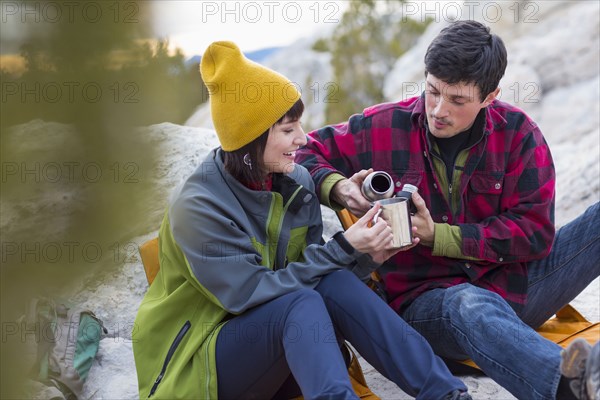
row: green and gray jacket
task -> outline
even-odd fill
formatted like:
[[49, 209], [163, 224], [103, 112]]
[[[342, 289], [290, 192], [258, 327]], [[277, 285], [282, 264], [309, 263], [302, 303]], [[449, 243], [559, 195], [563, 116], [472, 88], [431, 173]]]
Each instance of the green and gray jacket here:
[[145, 296], [138, 312], [133, 333], [133, 346], [139, 385], [140, 398], [217, 398], [217, 383], [215, 357], [215, 344], [218, 331], [230, 317], [295, 290], [316, 287], [321, 276], [337, 269], [348, 268], [363, 279], [377, 266], [370, 257], [355, 250], [342, 237], [323, 244], [321, 211], [312, 180], [304, 168], [298, 165], [291, 175], [274, 175], [272, 192], [250, 190], [225, 171], [222, 161], [222, 151], [217, 149], [212, 151], [185, 183], [164, 217], [159, 234], [159, 251], [160, 271]]

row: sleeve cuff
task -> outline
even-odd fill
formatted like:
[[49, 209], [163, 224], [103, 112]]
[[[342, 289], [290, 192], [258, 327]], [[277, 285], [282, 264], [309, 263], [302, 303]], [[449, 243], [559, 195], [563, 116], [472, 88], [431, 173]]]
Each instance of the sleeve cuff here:
[[[452, 228], [449, 224], [441, 223], [434, 223], [434, 242], [432, 251], [432, 255], [437, 256], [446, 256], [450, 253], [461, 253], [460, 247], [460, 243], [452, 242]], [[462, 237], [460, 241], [462, 242]]]
[[354, 265], [351, 269], [354, 274], [360, 279], [365, 282], [369, 280], [371, 272], [377, 269], [381, 265], [373, 261], [372, 257], [368, 254], [359, 252], [349, 243], [343, 234], [343, 231], [339, 231], [332, 237], [342, 249], [348, 254], [356, 258]]
[[321, 203], [335, 211], [339, 211], [343, 209], [341, 205], [336, 202], [332, 201], [330, 197], [333, 187], [340, 181], [346, 178], [342, 175], [338, 173], [332, 173], [326, 177], [323, 181], [321, 185], [320, 195]]
[[[334, 235], [330, 241], [326, 242], [325, 247], [335, 260], [341, 267], [349, 267], [355, 263], [358, 252], [350, 245], [342, 235], [341, 239], [338, 231], [338, 234]], [[350, 252], [349, 254], [347, 246], [345, 245], [350, 246]], [[343, 241], [346, 241], [345, 244], [343, 244]]]
[[335, 234], [334, 234], [332, 238], [336, 241], [343, 250], [349, 255], [354, 255], [355, 251], [356, 251], [354, 247], [349, 243], [343, 234], [343, 231], [339, 231]]
[[462, 249], [462, 234], [459, 226], [446, 224], [447, 223], [434, 223], [434, 243], [432, 251], [432, 256], [437, 256], [461, 259], [474, 260], [478, 260], [477, 258], [469, 256], [463, 254]]
[[364, 282], [369, 281], [372, 272], [379, 268], [380, 264], [376, 263], [369, 254], [363, 253], [356, 259], [356, 264], [352, 270], [355, 275]]

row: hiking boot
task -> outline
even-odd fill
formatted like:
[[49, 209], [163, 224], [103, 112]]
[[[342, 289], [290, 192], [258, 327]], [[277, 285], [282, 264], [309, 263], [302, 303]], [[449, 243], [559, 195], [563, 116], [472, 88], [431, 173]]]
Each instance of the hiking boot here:
[[575, 396], [580, 400], [600, 400], [600, 342], [596, 343], [593, 348], [589, 344], [585, 339], [579, 338], [571, 343], [568, 347], [561, 352], [562, 359], [560, 368], [563, 376], [570, 379], [570, 387]]
[[473, 400], [472, 398], [468, 392], [461, 391], [457, 389], [447, 395], [442, 399], [445, 400]]

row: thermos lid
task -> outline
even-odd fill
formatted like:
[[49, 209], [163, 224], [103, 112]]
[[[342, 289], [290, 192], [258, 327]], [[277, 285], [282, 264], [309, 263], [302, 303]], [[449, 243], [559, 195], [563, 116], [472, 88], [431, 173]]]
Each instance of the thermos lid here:
[[411, 184], [404, 184], [402, 191], [411, 192], [409, 193], [414, 193], [418, 191], [418, 188], [415, 186]]

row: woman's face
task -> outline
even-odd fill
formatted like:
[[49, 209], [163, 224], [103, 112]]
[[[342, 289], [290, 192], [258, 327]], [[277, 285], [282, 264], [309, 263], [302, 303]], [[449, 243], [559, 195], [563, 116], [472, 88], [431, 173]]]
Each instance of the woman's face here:
[[280, 123], [274, 125], [270, 128], [263, 157], [265, 167], [268, 173], [281, 173], [290, 174], [294, 169], [294, 161], [296, 150], [307, 143], [305, 132], [302, 128], [300, 121], [290, 121], [287, 117]]

